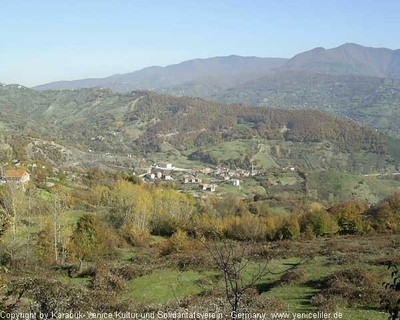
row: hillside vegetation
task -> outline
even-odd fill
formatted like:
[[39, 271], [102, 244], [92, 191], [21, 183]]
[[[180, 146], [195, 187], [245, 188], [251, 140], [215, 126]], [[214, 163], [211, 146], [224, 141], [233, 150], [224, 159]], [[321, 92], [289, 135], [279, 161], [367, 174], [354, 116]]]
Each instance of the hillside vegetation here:
[[[379, 198], [390, 193], [387, 182], [378, 183], [376, 190], [368, 185], [361, 193], [356, 190], [358, 180], [349, 187], [337, 192], [331, 184], [326, 189], [314, 174], [307, 178], [300, 172], [343, 171], [355, 174], [391, 175], [399, 170], [399, 147], [395, 140], [367, 127], [361, 126], [349, 119], [345, 120], [316, 110], [286, 110], [274, 108], [260, 108], [237, 104], [231, 105], [194, 98], [173, 96], [146, 91], [115, 93], [108, 89], [101, 88], [53, 91], [35, 91], [21, 86], [1, 86], [0, 91], [0, 111], [3, 115], [0, 147], [3, 152], [1, 159], [6, 162], [14, 158], [29, 162], [36, 161], [53, 166], [86, 168], [99, 167], [105, 170], [123, 170], [145, 173], [154, 162], [168, 161], [189, 171], [196, 167], [225, 166], [233, 170], [240, 169], [250, 172], [252, 167], [264, 173], [275, 170], [278, 175], [256, 182], [250, 178], [243, 182], [243, 192], [221, 180], [219, 189], [221, 194], [235, 193], [242, 197], [260, 195], [272, 198], [278, 193], [283, 194], [285, 198], [296, 198], [319, 199], [330, 203], [338, 200], [361, 199], [373, 204]], [[291, 177], [278, 174], [291, 167], [297, 168]], [[397, 181], [391, 181], [392, 188], [397, 188]], [[179, 175], [173, 179], [183, 178]]]
[[[4, 86], [0, 90], [0, 110], [9, 117], [18, 117], [23, 122], [36, 121], [46, 121], [46, 129], [48, 123], [66, 131], [64, 139], [83, 143], [93, 148], [109, 151], [116, 148], [123, 152], [138, 149], [144, 152], [157, 151], [161, 143], [167, 142], [180, 150], [203, 147], [224, 141], [239, 139], [271, 139], [298, 142], [315, 142], [332, 141], [339, 150], [350, 153], [364, 151], [379, 154], [385, 154], [387, 150], [385, 144], [386, 137], [370, 128], [360, 126], [353, 121], [341, 119], [321, 112], [306, 110], [290, 111], [268, 108], [249, 107], [241, 104], [230, 105], [193, 98], [162, 95], [148, 92], [115, 93], [107, 89], [85, 89], [69, 91], [47, 91], [39, 92], [22, 87]], [[29, 113], [29, 119], [23, 116]]]
[[66, 89], [88, 87], [107, 87], [117, 91], [124, 91], [146, 89], [183, 96], [200, 97], [230, 103], [241, 103], [258, 106], [291, 109], [318, 109], [353, 120], [400, 138], [399, 94], [400, 90], [400, 51], [383, 48], [371, 48], [349, 43], [332, 49], [317, 48], [297, 55], [290, 59], [263, 58], [234, 56], [192, 60], [165, 67], [152, 67], [131, 73], [99, 79], [89, 79], [67, 82], [57, 82], [37, 87], [40, 89]]

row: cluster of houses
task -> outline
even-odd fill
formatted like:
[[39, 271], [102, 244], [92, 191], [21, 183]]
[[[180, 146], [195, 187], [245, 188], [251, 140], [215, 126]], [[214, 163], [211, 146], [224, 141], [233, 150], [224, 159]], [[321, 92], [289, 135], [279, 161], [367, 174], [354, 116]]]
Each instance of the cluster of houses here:
[[169, 173], [165, 173], [160, 171], [155, 171], [157, 172], [151, 172], [147, 174], [146, 175], [147, 178], [151, 180], [160, 179], [167, 181], [172, 179], [171, 175]]
[[[197, 172], [218, 177], [223, 180], [232, 185], [238, 187], [240, 184], [240, 180], [233, 177], [243, 176], [242, 177], [250, 176], [252, 172], [241, 169], [231, 170], [225, 167], [221, 167], [214, 170], [209, 168], [194, 168], [190, 171]], [[153, 164], [147, 173], [142, 175], [149, 180], [154, 180], [159, 179], [167, 181], [173, 179], [171, 175], [171, 171], [174, 170], [172, 163], [157, 163]], [[206, 183], [199, 177], [197, 177], [195, 173], [188, 175], [184, 175], [180, 181], [184, 184], [197, 184], [200, 190], [214, 192], [218, 186], [217, 184], [213, 183]]]
[[228, 181], [232, 179], [232, 177], [248, 177], [256, 175], [260, 173], [259, 170], [253, 170], [255, 169], [250, 170], [240, 169], [232, 169], [221, 166], [215, 169], [208, 168], [204, 168], [199, 171], [203, 173], [203, 174], [212, 175], [220, 178], [226, 181]]
[[199, 186], [200, 190], [202, 190], [214, 192], [218, 186], [219, 185], [214, 184], [200, 183]]
[[194, 176], [184, 176], [182, 179], [182, 183], [185, 184], [198, 184], [201, 191], [202, 190], [214, 192], [216, 190], [217, 186], [216, 184], [211, 184], [203, 183], [202, 179], [198, 177]]
[[184, 176], [182, 179], [182, 183], [187, 184], [198, 184], [202, 183], [202, 179], [194, 176]]

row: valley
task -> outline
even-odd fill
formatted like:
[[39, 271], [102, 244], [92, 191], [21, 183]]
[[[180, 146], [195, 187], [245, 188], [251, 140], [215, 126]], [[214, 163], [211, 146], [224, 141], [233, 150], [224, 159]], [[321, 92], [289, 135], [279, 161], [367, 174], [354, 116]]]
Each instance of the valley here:
[[249, 314], [264, 314], [272, 319], [275, 313], [302, 314], [343, 315], [343, 319], [388, 319], [388, 310], [395, 310], [398, 305], [397, 271], [400, 224], [400, 194], [399, 93], [398, 50], [368, 48], [351, 44], [332, 49], [317, 48], [288, 59], [232, 56], [193, 60], [166, 67], [151, 67], [129, 74], [48, 84], [32, 89], [19, 85], [0, 85], [0, 315], [14, 315], [22, 312], [63, 317], [73, 312], [88, 315], [161, 315], [167, 318], [177, 314], [213, 312], [228, 320], [236, 310]]

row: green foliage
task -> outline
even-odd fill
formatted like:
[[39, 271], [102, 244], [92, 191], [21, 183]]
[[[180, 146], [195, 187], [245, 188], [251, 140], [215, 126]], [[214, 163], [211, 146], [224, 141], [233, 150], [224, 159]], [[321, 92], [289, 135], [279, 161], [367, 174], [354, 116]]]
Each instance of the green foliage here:
[[51, 264], [54, 260], [54, 229], [50, 222], [46, 221], [42, 229], [38, 233], [36, 237], [36, 248], [37, 254], [40, 260], [45, 264]]
[[73, 255], [79, 259], [83, 261], [83, 260], [92, 259], [98, 257], [100, 253], [105, 253], [109, 239], [106, 238], [106, 234], [104, 232], [104, 228], [102, 224], [94, 214], [84, 214], [78, 221], [70, 239], [69, 248]]
[[300, 230], [305, 233], [311, 231], [316, 236], [322, 236], [336, 233], [338, 228], [335, 222], [330, 214], [323, 209], [319, 209], [315, 210], [311, 210], [299, 217], [300, 223]]
[[382, 284], [385, 288], [385, 292], [382, 296], [380, 303], [381, 305], [389, 315], [388, 320], [398, 320], [400, 317], [400, 288], [399, 275], [399, 271], [396, 265], [390, 263], [387, 269], [391, 271], [391, 282], [385, 282]]

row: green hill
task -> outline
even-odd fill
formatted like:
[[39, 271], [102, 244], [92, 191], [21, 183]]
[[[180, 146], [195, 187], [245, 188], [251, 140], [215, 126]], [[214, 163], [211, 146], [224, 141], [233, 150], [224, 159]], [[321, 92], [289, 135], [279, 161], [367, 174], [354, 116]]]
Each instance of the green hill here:
[[[16, 86], [3, 86], [0, 90], [0, 110], [5, 114], [20, 119], [20, 123], [28, 123], [41, 122], [41, 134], [48, 133], [71, 143], [78, 143], [98, 152], [109, 152], [125, 154], [134, 152], [144, 154], [161, 151], [161, 145], [167, 143], [180, 152], [186, 152], [194, 148], [199, 149], [226, 141], [235, 141], [239, 139], [262, 139], [296, 143], [311, 143], [308, 147], [312, 149], [311, 145], [329, 142], [335, 151], [351, 155], [361, 152], [382, 155], [388, 154], [385, 136], [371, 129], [359, 125], [351, 120], [345, 120], [319, 111], [303, 110], [287, 110], [251, 107], [239, 104], [230, 105], [196, 98], [178, 97], [142, 91], [127, 93], [115, 93], [108, 89], [90, 89], [51, 91], [38, 91]], [[392, 146], [388, 153], [394, 153], [396, 148]], [[23, 125], [26, 130], [35, 126]], [[23, 117], [29, 113], [29, 118]]]

